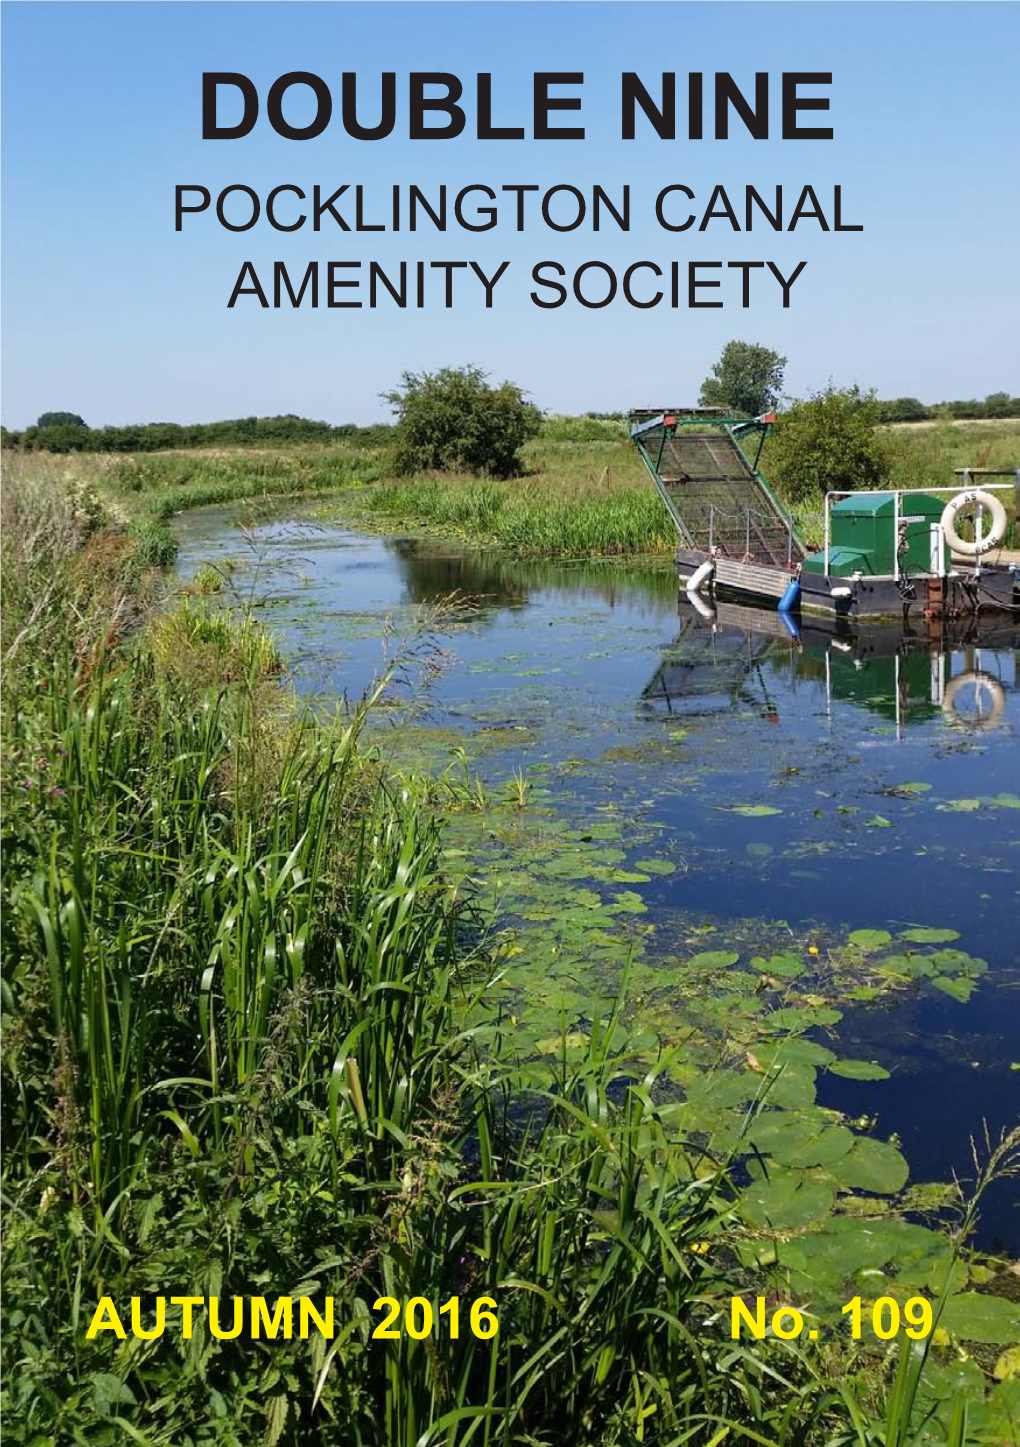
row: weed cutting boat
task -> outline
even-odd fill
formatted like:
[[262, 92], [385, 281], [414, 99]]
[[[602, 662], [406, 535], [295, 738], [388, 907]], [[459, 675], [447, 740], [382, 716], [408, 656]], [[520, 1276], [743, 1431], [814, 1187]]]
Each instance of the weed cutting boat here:
[[752, 420], [714, 408], [645, 410], [631, 412], [631, 437], [677, 529], [676, 560], [680, 581], [696, 607], [711, 608], [716, 598], [752, 603], [792, 615], [879, 622], [937, 621], [1020, 610], [1020, 565], [998, 558], [1009, 525], [1007, 507], [1015, 517], [1020, 501], [1020, 469], [959, 469], [960, 485], [926, 489], [827, 493], [824, 502], [824, 544], [810, 550], [759, 468], [763, 445], [776, 416], [770, 412]]

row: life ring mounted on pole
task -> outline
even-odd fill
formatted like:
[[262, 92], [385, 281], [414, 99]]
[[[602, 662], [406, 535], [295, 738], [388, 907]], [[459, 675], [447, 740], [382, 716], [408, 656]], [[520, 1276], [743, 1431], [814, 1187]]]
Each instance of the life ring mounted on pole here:
[[[1005, 537], [1007, 522], [1005, 508], [997, 496], [984, 490], [971, 489], [958, 494], [948, 502], [941, 516], [940, 524], [946, 539], [953, 553], [968, 557], [979, 557], [1000, 545]], [[962, 538], [957, 530], [956, 523], [960, 513], [976, 512], [979, 508], [991, 516], [991, 527], [989, 531], [973, 541]]]

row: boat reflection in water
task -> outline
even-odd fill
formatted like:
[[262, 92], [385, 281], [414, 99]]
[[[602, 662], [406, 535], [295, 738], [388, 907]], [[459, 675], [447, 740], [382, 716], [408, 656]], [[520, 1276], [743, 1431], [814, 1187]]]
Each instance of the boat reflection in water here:
[[642, 695], [644, 703], [676, 713], [726, 711], [736, 703], [760, 708], [765, 717], [779, 719], [775, 688], [778, 676], [790, 681], [811, 681], [824, 690], [824, 706], [830, 714], [835, 701], [851, 703], [892, 720], [898, 727], [940, 715], [973, 732], [992, 730], [1004, 723], [1008, 695], [1018, 691], [1020, 623], [997, 615], [993, 621], [972, 618], [934, 622], [913, 631], [898, 625], [850, 626], [803, 623], [779, 613], [721, 601], [714, 606], [684, 597], [679, 604], [681, 629]]

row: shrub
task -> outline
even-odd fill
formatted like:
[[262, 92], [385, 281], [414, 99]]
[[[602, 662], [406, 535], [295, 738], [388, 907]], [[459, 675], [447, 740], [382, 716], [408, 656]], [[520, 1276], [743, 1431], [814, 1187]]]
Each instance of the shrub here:
[[508, 477], [521, 471], [519, 452], [523, 444], [538, 433], [542, 417], [538, 408], [524, 400], [524, 395], [516, 385], [505, 381], [498, 387], [489, 386], [484, 372], [477, 367], [445, 368], [433, 373], [403, 373], [402, 386], [386, 395], [398, 418], [396, 466], [400, 473], [451, 469]]
[[763, 468], [787, 501], [799, 502], [823, 495], [826, 491], [880, 488], [885, 480], [885, 462], [877, 430], [876, 408], [872, 394], [864, 394], [857, 386], [841, 389], [831, 386], [796, 404], [780, 416], [763, 454]]

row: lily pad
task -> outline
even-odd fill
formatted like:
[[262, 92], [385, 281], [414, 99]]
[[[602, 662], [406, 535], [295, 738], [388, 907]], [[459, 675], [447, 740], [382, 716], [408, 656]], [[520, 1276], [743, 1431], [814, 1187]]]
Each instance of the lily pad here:
[[888, 931], [879, 929], [859, 929], [852, 932], [849, 936], [849, 942], [857, 949], [864, 952], [872, 952], [883, 948], [892, 942], [892, 936]]
[[897, 1148], [887, 1143], [868, 1136], [857, 1139], [852, 1149], [835, 1167], [833, 1172], [840, 1185], [846, 1188], [863, 1190], [877, 1194], [893, 1194], [905, 1186], [909, 1173], [907, 1162]]
[[942, 1324], [955, 1335], [965, 1340], [1000, 1345], [1011, 1343], [1020, 1335], [1020, 1304], [987, 1294], [975, 1292], [964, 1292], [950, 1297], [945, 1306], [942, 1317]]
[[831, 1073], [845, 1078], [857, 1080], [880, 1080], [889, 1078], [890, 1072], [876, 1063], [862, 1060], [850, 1059], [837, 1061], [829, 1067]]
[[777, 807], [759, 804], [743, 804], [729, 807], [728, 811], [748, 818], [758, 818], [780, 814], [782, 810]]
[[634, 861], [634, 868], [648, 875], [668, 875], [676, 872], [676, 865], [670, 861], [662, 858], [647, 858]]
[[969, 1000], [974, 988], [974, 983], [971, 979], [946, 976], [939, 976], [932, 980], [934, 987], [960, 1002], [965, 1003]]
[[821, 1219], [830, 1213], [834, 1204], [834, 1194], [830, 1188], [819, 1182], [804, 1179], [796, 1174], [789, 1174], [764, 1182], [756, 1182], [741, 1197], [741, 1210], [751, 1224], [780, 1231], [794, 1230]]
[[916, 927], [901, 932], [901, 938], [916, 943], [947, 943], [959, 938], [959, 932], [951, 929], [928, 927]]
[[705, 951], [694, 955], [688, 961], [689, 966], [698, 969], [706, 969], [727, 968], [737, 963], [739, 959], [739, 953], [731, 951]]

